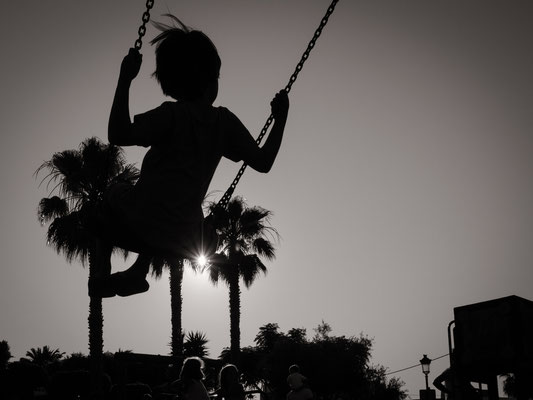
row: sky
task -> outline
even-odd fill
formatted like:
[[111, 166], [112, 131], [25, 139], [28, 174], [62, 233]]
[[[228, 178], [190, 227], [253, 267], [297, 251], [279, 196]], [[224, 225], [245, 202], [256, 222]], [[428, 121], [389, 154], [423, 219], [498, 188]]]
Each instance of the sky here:
[[[374, 340], [372, 363], [383, 365], [391, 372], [417, 364], [425, 353], [432, 359], [447, 354], [447, 328], [456, 307], [511, 295], [533, 300], [533, 75], [533, 3], [525, 0], [491, 1], [341, 0], [290, 94], [291, 104], [283, 144], [272, 171], [266, 175], [247, 170], [237, 189], [250, 206], [261, 206], [273, 212], [271, 223], [280, 234], [275, 261], [267, 263], [268, 273], [242, 294], [242, 346], [252, 345], [260, 325], [278, 323], [282, 332], [305, 327], [310, 338], [322, 320], [331, 325], [333, 335], [366, 335]], [[45, 244], [46, 227], [41, 227], [36, 216], [38, 201], [49, 194], [32, 173], [56, 151], [76, 148], [87, 137], [106, 139], [107, 122], [121, 59], [134, 43], [146, 2], [126, 0], [106, 1], [28, 0], [3, 3], [0, 118], [0, 227], [0, 340], [7, 340], [16, 360], [32, 347], [51, 346], [64, 352], [87, 352], [88, 271], [76, 262], [69, 264]], [[219, 98], [214, 104], [228, 107], [256, 137], [269, 114], [269, 101], [285, 84], [329, 4], [326, 0], [215, 0], [175, 1], [155, 1], [152, 18], [165, 22], [164, 13], [172, 12], [190, 26], [206, 32], [217, 46], [222, 60]], [[150, 279], [150, 292], [128, 298], [104, 299], [104, 349], [110, 351], [130, 349], [140, 353], [169, 354], [170, 308], [168, 276], [159, 280]], [[183, 326], [186, 331], [204, 331], [212, 358], [229, 345], [228, 291], [224, 285], [212, 286], [204, 276], [186, 271], [183, 286]], [[143, 68], [132, 86], [130, 108], [133, 115], [155, 107], [165, 100], [151, 74], [154, 69], [153, 49], [145, 43]], [[240, 165], [224, 160], [211, 184], [212, 200], [220, 197], [235, 175]], [[425, 385], [420, 367], [388, 376], [403, 380], [411, 396]], [[140, 166], [144, 150], [127, 148], [127, 160]], [[446, 356], [433, 362], [430, 380], [449, 365]], [[114, 259], [114, 270], [123, 270], [128, 264]], [[147, 26], [147, 39], [157, 35], [155, 27]]]

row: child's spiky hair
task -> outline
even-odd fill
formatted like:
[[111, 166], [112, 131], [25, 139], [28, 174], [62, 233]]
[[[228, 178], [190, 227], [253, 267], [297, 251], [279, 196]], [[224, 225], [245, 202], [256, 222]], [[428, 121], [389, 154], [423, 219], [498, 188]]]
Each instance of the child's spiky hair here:
[[157, 23], [153, 24], [162, 31], [158, 36], [151, 41], [152, 45], [156, 44], [156, 69], [153, 74], [161, 86], [163, 93], [178, 100], [188, 100], [197, 98], [211, 82], [218, 79], [221, 65], [221, 61], [216, 48], [213, 43], [202, 31], [192, 30], [171, 14], [164, 14], [174, 22], [174, 26]]

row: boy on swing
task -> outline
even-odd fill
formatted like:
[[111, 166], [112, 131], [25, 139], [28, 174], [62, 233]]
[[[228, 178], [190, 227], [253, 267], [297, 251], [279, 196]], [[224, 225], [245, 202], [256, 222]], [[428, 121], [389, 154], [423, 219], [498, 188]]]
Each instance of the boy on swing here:
[[[176, 18], [168, 15], [177, 23], [176, 27], [162, 26], [162, 31], [151, 43], [156, 45], [156, 68], [154, 74], [164, 94], [176, 100], [165, 102], [156, 108], [130, 119], [129, 104], [129, 91], [131, 83], [140, 70], [142, 55], [132, 48], [122, 62], [108, 126], [109, 143], [120, 146], [141, 146], [149, 148], [143, 160], [139, 179], [135, 185], [115, 184], [106, 192], [104, 200], [104, 233], [98, 244], [97, 256], [103, 272], [101, 276], [89, 281], [89, 295], [98, 297], [127, 296], [144, 292], [150, 287], [146, 279], [152, 257], [163, 256], [168, 260], [191, 257], [196, 242], [202, 240], [203, 220], [202, 203], [221, 157], [225, 157], [235, 162], [243, 161], [255, 170], [266, 173], [271, 169], [280, 147], [288, 113], [289, 103], [286, 90], [279, 91], [271, 102], [274, 123], [265, 143], [260, 147], [237, 117], [226, 108], [212, 106], [218, 94], [218, 81], [221, 62], [215, 46], [203, 32], [189, 29]], [[113, 245], [139, 253], [138, 258], [128, 270], [111, 274], [110, 258]]]

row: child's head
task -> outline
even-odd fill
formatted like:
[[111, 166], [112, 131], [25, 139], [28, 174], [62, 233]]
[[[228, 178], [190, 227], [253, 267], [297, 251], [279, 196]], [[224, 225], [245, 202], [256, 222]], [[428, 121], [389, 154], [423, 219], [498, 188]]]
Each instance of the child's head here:
[[294, 373], [298, 373], [300, 370], [299, 366], [295, 364], [289, 367], [289, 372], [290, 374]]
[[180, 379], [188, 378], [192, 379], [196, 379], [200, 380], [205, 378], [203, 373], [204, 365], [203, 361], [198, 357], [190, 357], [185, 359], [180, 373]]
[[160, 24], [154, 24], [163, 31], [150, 44], [156, 44], [156, 70], [153, 74], [160, 84], [164, 94], [172, 97], [177, 100], [195, 100], [202, 96], [206, 91], [217, 87], [221, 64], [221, 61], [216, 48], [210, 39], [202, 32], [195, 30], [191, 30], [178, 19], [172, 15], [166, 15], [176, 22], [178, 26], [172, 27]]
[[220, 370], [219, 377], [219, 382], [220, 388], [227, 390], [231, 388], [231, 387], [239, 382], [239, 374], [238, 370], [236, 366], [232, 364], [227, 364]]

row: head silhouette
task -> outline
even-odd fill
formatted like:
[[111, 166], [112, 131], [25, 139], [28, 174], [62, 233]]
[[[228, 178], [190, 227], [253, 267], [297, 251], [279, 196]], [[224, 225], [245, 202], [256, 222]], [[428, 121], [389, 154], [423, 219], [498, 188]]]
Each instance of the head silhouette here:
[[219, 377], [219, 384], [221, 389], [225, 390], [229, 390], [235, 385], [239, 383], [239, 374], [238, 370], [236, 366], [232, 364], [227, 364], [220, 370]]
[[207, 96], [211, 103], [215, 100], [218, 90], [218, 81], [221, 65], [221, 61], [216, 48], [211, 40], [202, 31], [192, 30], [186, 26], [177, 18], [170, 14], [166, 14], [177, 26], [171, 26], [154, 23], [162, 32], [150, 42], [156, 45], [156, 69], [153, 74], [161, 86], [163, 93], [177, 100], [197, 100]]
[[196, 379], [200, 380], [205, 378], [203, 372], [204, 364], [202, 360], [198, 357], [190, 357], [185, 359], [180, 373], [180, 379]]
[[289, 367], [289, 373], [299, 373], [300, 371], [300, 369], [298, 365], [294, 364]]

